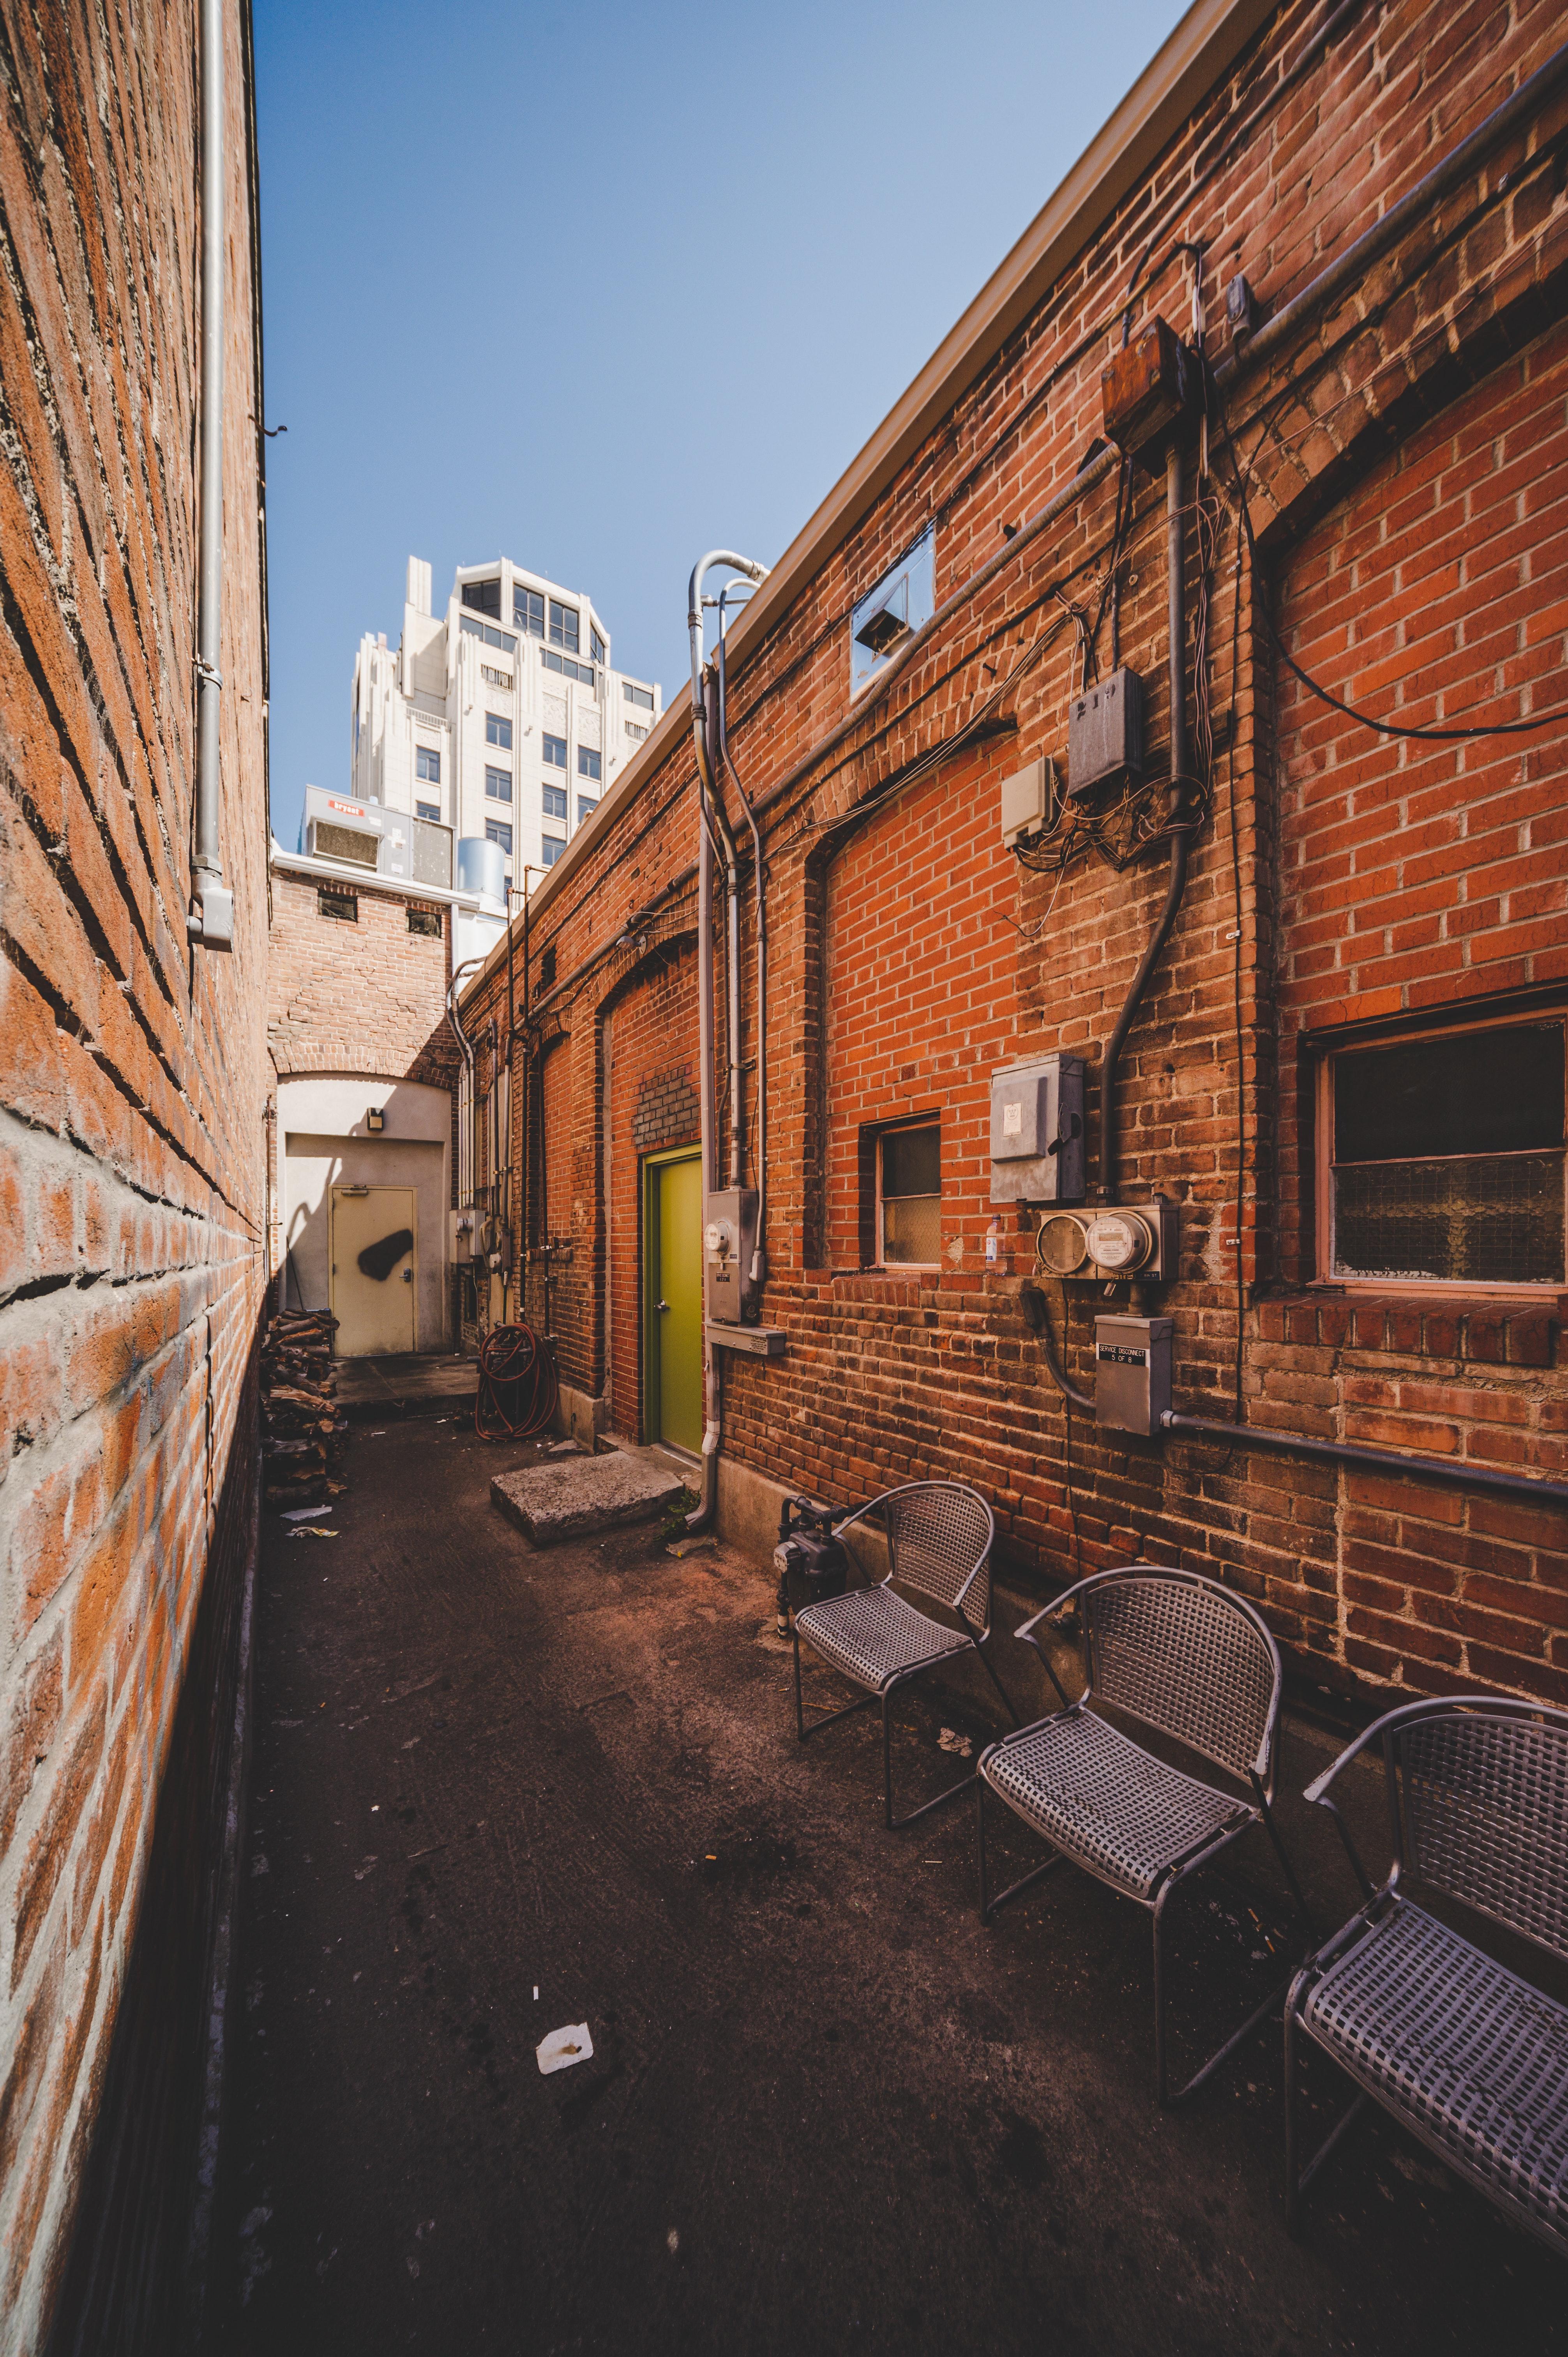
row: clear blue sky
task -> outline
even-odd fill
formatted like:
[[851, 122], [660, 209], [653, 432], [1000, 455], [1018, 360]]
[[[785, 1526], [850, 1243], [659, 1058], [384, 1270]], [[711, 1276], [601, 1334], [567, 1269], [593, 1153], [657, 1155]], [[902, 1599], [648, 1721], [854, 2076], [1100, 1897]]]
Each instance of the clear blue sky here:
[[680, 688], [686, 576], [698, 553], [715, 543], [774, 559], [866, 438], [1182, 15], [1175, 0], [992, 0], [983, 8], [894, 0], [741, 0], [719, 12], [665, 5], [408, 6], [400, 0], [256, 0], [268, 421], [289, 430], [269, 445], [274, 830], [292, 845], [306, 782], [346, 784], [351, 662], [363, 630], [399, 635], [406, 554], [429, 558], [439, 606], [456, 565], [503, 553], [595, 597], [622, 666]]

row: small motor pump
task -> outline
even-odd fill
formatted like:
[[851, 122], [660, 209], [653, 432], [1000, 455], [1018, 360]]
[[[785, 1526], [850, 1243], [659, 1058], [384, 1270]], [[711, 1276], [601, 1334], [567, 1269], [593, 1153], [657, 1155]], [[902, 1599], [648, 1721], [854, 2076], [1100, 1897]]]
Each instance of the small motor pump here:
[[777, 1604], [779, 1635], [789, 1635], [789, 1611], [843, 1594], [847, 1587], [848, 1556], [843, 1544], [833, 1534], [833, 1511], [800, 1495], [785, 1501], [780, 1512], [779, 1542], [772, 1559], [779, 1575]]

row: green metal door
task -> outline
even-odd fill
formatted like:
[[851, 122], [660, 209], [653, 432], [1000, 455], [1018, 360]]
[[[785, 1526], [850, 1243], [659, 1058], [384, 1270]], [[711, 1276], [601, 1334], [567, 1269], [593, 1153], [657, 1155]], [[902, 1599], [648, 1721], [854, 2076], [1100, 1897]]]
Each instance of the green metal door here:
[[702, 1363], [701, 1157], [693, 1155], [650, 1161], [645, 1168], [644, 1235], [647, 1295], [646, 1407], [648, 1438], [661, 1439], [695, 1453], [701, 1449], [703, 1425]]

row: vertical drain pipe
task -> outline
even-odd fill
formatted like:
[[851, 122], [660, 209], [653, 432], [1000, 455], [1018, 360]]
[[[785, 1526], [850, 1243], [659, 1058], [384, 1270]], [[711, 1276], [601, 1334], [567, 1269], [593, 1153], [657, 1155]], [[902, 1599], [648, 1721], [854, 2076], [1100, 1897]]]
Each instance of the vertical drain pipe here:
[[1164, 908], [1134, 976], [1101, 1063], [1101, 1165], [1099, 1200], [1107, 1205], [1116, 1201], [1117, 1132], [1115, 1097], [1116, 1068], [1129, 1031], [1155, 967], [1172, 930], [1184, 894], [1189, 855], [1189, 832], [1182, 822], [1187, 792], [1187, 747], [1185, 692], [1184, 529], [1183, 524], [1184, 470], [1180, 444], [1173, 439], [1166, 457], [1168, 651], [1170, 724], [1168, 824], [1172, 830], [1169, 886]]
[[[713, 875], [712, 793], [714, 773], [710, 757], [703, 656], [703, 582], [708, 569], [720, 565], [757, 581], [765, 577], [766, 568], [729, 551], [708, 551], [693, 568], [688, 585], [688, 627], [691, 654], [692, 719], [699, 811], [698, 994], [702, 1161], [705, 1222], [707, 1195], [713, 1191], [714, 1148], [713, 1105], [714, 1078], [712, 932]], [[719, 1369], [706, 1332], [706, 1256], [703, 1253], [703, 1364], [705, 1415], [702, 1456], [702, 1494], [700, 1505], [687, 1520], [687, 1528], [696, 1534], [710, 1528], [716, 1517], [721, 1410]], [[739, 1073], [732, 1072], [732, 1107]], [[729, 832], [721, 810], [716, 818]], [[738, 1051], [732, 1038], [732, 1059]]]
[[210, 947], [232, 948], [234, 896], [222, 881], [220, 833], [223, 486], [224, 61], [222, 0], [201, 0], [200, 114], [201, 230], [200, 452], [197, 722], [196, 825], [192, 883], [194, 908], [187, 921], [190, 938]]

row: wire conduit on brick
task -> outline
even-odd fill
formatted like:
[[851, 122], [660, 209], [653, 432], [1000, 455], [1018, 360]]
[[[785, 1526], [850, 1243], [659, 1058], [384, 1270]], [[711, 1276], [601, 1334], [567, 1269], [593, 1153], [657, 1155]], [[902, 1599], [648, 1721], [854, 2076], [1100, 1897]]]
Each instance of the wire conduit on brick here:
[[1568, 1484], [1467, 1464], [1316, 1438], [1263, 1426], [1232, 1423], [1166, 1411], [1161, 1421], [1165, 1433], [1185, 1433], [1282, 1454], [1304, 1456], [1394, 1475], [1434, 1481], [1450, 1487], [1489, 1491], [1549, 1505], [1568, 1506]]

